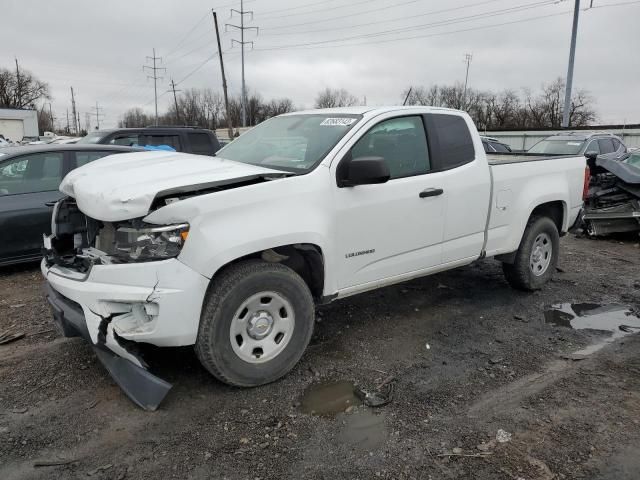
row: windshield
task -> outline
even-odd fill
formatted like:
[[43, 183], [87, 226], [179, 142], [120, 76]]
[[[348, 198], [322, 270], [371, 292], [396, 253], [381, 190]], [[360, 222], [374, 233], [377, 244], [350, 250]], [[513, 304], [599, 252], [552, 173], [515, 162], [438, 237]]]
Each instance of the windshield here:
[[298, 173], [306, 173], [315, 167], [361, 117], [360, 115], [320, 114], [303, 114], [276, 117], [264, 122], [245, 133], [217, 152], [216, 156], [235, 161]]
[[90, 133], [76, 142], [76, 143], [81, 144], [97, 144], [106, 136], [106, 132], [95, 131], [97, 132], [94, 132]]
[[584, 140], [550, 140], [546, 139], [539, 142], [529, 149], [529, 153], [547, 154], [554, 155], [575, 155], [579, 154], [581, 149], [585, 142]]

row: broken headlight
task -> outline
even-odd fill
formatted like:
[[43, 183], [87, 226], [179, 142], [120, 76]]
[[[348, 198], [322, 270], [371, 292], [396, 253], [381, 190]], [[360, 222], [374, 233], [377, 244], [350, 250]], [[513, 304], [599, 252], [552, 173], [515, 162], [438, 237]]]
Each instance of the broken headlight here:
[[124, 262], [139, 262], [168, 259], [178, 256], [187, 238], [190, 229], [187, 223], [173, 225], [159, 226], [145, 226], [140, 228], [132, 227], [120, 227], [116, 230], [113, 256]]

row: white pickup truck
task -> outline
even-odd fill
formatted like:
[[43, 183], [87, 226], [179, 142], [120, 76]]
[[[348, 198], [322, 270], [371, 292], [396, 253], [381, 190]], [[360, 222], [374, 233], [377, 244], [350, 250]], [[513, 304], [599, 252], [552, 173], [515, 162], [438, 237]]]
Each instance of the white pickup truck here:
[[540, 288], [553, 274], [559, 253], [559, 236], [568, 231], [580, 212], [588, 169], [583, 156], [557, 157], [502, 156], [488, 159], [477, 131], [468, 114], [450, 109], [423, 107], [353, 108], [293, 112], [268, 120], [227, 145], [214, 158], [173, 152], [145, 152], [106, 157], [70, 172], [59, 187], [67, 196], [56, 205], [42, 266], [55, 319], [66, 335], [80, 335], [92, 343], [104, 364], [128, 395], [143, 408], [155, 409], [171, 385], [150, 374], [138, 350], [141, 343], [163, 346], [193, 345], [201, 362], [215, 377], [229, 384], [249, 387], [271, 382], [286, 374], [300, 359], [312, 335], [315, 305], [492, 257], [502, 261], [506, 278], [513, 287], [530, 290]]

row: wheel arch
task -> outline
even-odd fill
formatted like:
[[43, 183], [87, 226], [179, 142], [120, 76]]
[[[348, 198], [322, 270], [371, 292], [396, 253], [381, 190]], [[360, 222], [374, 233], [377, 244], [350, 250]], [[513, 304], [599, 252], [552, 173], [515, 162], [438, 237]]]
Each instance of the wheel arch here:
[[215, 271], [210, 280], [210, 286], [220, 274], [233, 265], [252, 259], [260, 259], [269, 262], [280, 263], [294, 270], [306, 283], [316, 303], [323, 303], [325, 299], [324, 294], [326, 266], [324, 251], [319, 245], [312, 243], [297, 243], [293, 244], [286, 244], [258, 250], [233, 259], [222, 265]]

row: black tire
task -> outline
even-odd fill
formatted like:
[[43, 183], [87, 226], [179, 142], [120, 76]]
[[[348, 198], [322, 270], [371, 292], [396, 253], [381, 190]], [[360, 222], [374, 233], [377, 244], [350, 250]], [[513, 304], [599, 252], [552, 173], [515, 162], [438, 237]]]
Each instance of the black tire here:
[[[551, 278], [556, 268], [559, 250], [559, 234], [555, 223], [549, 217], [532, 217], [529, 221], [525, 230], [513, 264], [503, 263], [503, 271], [507, 281], [513, 288], [521, 290], [530, 291], [537, 290], [543, 287]], [[535, 240], [542, 234], [546, 234], [550, 241], [551, 250], [549, 263], [545, 270], [536, 275], [532, 269], [530, 260]]]
[[[219, 380], [232, 386], [251, 387], [265, 384], [275, 381], [289, 372], [300, 360], [310, 340], [313, 330], [315, 311], [313, 299], [310, 290], [304, 281], [296, 272], [284, 265], [257, 260], [249, 260], [231, 266], [214, 278], [205, 299], [195, 349], [197, 356], [204, 367]], [[231, 323], [243, 303], [252, 296], [266, 290], [275, 292], [287, 300], [293, 309], [295, 321], [291, 337], [286, 345], [275, 357], [263, 363], [251, 363], [241, 358], [234, 350], [230, 336]]]

